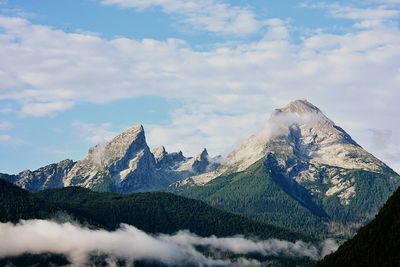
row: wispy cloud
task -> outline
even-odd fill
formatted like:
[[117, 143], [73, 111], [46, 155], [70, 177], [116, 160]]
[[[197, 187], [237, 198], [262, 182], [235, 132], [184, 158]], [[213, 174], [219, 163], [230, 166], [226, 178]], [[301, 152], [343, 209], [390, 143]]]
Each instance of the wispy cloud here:
[[214, 33], [241, 35], [245, 35], [253, 33], [257, 31], [263, 26], [262, 22], [257, 20], [255, 15], [250, 9], [232, 5], [216, 0], [136, 0], [102, 0], [101, 3], [105, 5], [114, 5], [125, 8], [133, 8], [138, 10], [142, 10], [152, 8], [159, 8], [166, 13], [176, 17], [181, 23], [197, 29]]
[[75, 104], [71, 101], [63, 101], [41, 102], [31, 102], [27, 101], [29, 102], [24, 103], [20, 113], [23, 116], [30, 116], [41, 117], [51, 115], [56, 113], [60, 111], [66, 110], [72, 108]]
[[5, 134], [0, 134], [0, 142], [11, 142], [13, 139], [13, 137], [9, 135]]
[[391, 4], [395, 5], [400, 4], [400, 0], [368, 0], [368, 2], [376, 3], [381, 4]]
[[[122, 259], [131, 262], [143, 260], [154, 262], [159, 262], [169, 265], [183, 265], [188, 264], [212, 266], [260, 266], [259, 262], [251, 258], [247, 259], [245, 256], [250, 253], [265, 256], [278, 256], [307, 257], [316, 260], [337, 249], [337, 244], [331, 240], [324, 241], [318, 244], [312, 244], [299, 241], [293, 243], [287, 241], [272, 239], [261, 241], [252, 240], [241, 237], [218, 238], [213, 236], [205, 238], [197, 236], [186, 231], [181, 231], [173, 235], [150, 235], [132, 226], [122, 224], [120, 228], [113, 232], [102, 230], [93, 230], [69, 223], [59, 223], [42, 220], [26, 220], [17, 224], [7, 223], [0, 223], [0, 231], [2, 238], [0, 245], [0, 257], [15, 256], [25, 253], [39, 254], [44, 253], [51, 253], [64, 254], [71, 262], [73, 266], [84, 266], [88, 261], [90, 254], [107, 255], [109, 262], [118, 259]], [[221, 258], [216, 252], [228, 252], [236, 256], [235, 260]], [[198, 249], [199, 246], [206, 248], [206, 252]]]
[[37, 16], [35, 13], [29, 12], [21, 8], [9, 7], [9, 1], [7, 0], [0, 0], [0, 14], [2, 15], [11, 16], [15, 16], [29, 19], [33, 18]]
[[392, 129], [368, 129], [370, 134], [371, 140], [369, 147], [376, 152], [377, 155], [386, 158], [391, 160], [389, 161], [394, 162], [392, 167], [399, 171], [400, 153], [400, 147], [393, 145], [395, 142]]
[[0, 130], [3, 130], [8, 129], [12, 127], [12, 123], [9, 121], [4, 120], [0, 120]]
[[[18, 140], [9, 134], [2, 132], [0, 132], [0, 143], [4, 143], [8, 144], [13, 143], [11, 144], [19, 143]], [[10, 121], [4, 120], [0, 120], [0, 131], [8, 130], [9, 129], [13, 127], [13, 125]]]
[[334, 3], [322, 2], [317, 3], [313, 2], [304, 2], [300, 4], [300, 7], [306, 8], [319, 9], [327, 10], [328, 14], [334, 18], [353, 20], [358, 21], [353, 27], [360, 28], [368, 28], [382, 26], [383, 23], [387, 23], [400, 16], [400, 11], [396, 8], [385, 5], [385, 1], [381, 1], [379, 6], [374, 5], [367, 7], [360, 8], [335, 2]]
[[110, 123], [94, 124], [90, 123], [78, 122], [73, 122], [72, 125], [73, 131], [78, 134], [79, 137], [84, 139], [87, 142], [91, 144], [99, 144], [108, 141], [117, 134], [113, 129], [112, 124]]

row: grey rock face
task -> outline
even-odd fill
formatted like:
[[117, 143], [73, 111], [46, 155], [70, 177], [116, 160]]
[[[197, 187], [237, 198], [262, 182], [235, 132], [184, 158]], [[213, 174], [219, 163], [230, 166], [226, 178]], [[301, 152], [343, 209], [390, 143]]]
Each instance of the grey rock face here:
[[205, 147], [201, 153], [200, 153], [194, 157], [188, 160], [176, 170], [186, 175], [182, 175], [184, 176], [193, 176], [213, 171], [219, 167], [219, 163], [214, 159], [209, 156], [208, 152]]
[[73, 167], [76, 163], [71, 160], [67, 159], [55, 164], [51, 164], [33, 171], [27, 170], [21, 172], [15, 176], [14, 183], [19, 186], [29, 191], [38, 191], [43, 189], [47, 189], [58, 188], [63, 187], [63, 179], [66, 175]]
[[86, 158], [77, 162], [73, 169], [69, 172], [64, 181], [64, 186], [70, 186], [72, 185], [85, 187], [100, 191], [113, 191], [126, 193], [131, 192], [159, 190], [170, 183], [169, 178], [164, 178], [156, 171], [156, 161], [154, 157], [146, 143], [144, 130], [141, 125], [135, 125], [125, 132], [117, 136], [109, 142], [105, 144], [98, 145], [90, 149]]
[[201, 173], [206, 172], [208, 167], [209, 167], [210, 163], [208, 151], [207, 151], [205, 147], [202, 152], [197, 156], [194, 159], [192, 166], [193, 171], [197, 173]]
[[163, 146], [156, 148], [153, 152], [154, 157], [155, 157], [157, 168], [172, 171], [178, 169], [182, 164], [188, 160], [183, 154], [181, 151], [169, 153], [166, 151], [164, 146]]
[[177, 152], [167, 153], [164, 147], [159, 147], [154, 150], [153, 153], [155, 156], [157, 167], [160, 171], [164, 173], [164, 176], [173, 177], [174, 182], [180, 180], [190, 177], [196, 176], [201, 174], [205, 174], [218, 168], [219, 164], [214, 159], [210, 157], [206, 149], [204, 148], [201, 153], [191, 158], [187, 158], [183, 155], [181, 151]]

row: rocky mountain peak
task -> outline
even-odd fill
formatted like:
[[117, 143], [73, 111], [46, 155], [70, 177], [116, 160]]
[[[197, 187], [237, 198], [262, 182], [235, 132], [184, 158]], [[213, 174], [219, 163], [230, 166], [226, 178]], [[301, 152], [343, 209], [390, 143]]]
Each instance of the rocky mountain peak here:
[[106, 166], [117, 160], [127, 156], [130, 157], [133, 151], [133, 153], [139, 150], [147, 148], [145, 137], [145, 133], [142, 125], [137, 124], [120, 134], [115, 137], [110, 141], [104, 144], [97, 145], [89, 150], [88, 154], [87, 159], [98, 165], [102, 166]]
[[[73, 169], [68, 174], [64, 182], [64, 186], [75, 185], [80, 185], [84, 187], [94, 188], [98, 185], [112, 182], [112, 186], [119, 188], [125, 183], [129, 183], [133, 180], [137, 181], [139, 174], [143, 177], [154, 176], [155, 162], [154, 157], [146, 143], [145, 134], [143, 126], [138, 124], [133, 126], [106, 143], [97, 145], [90, 149], [86, 158], [77, 162]], [[128, 190], [137, 186], [136, 184], [127, 186]], [[146, 175], [142, 174], [146, 171]]]
[[163, 169], [167, 171], [170, 170], [174, 170], [176, 169], [188, 159], [183, 155], [182, 151], [176, 152], [168, 153], [163, 145], [153, 150], [153, 154], [158, 168]]
[[302, 100], [295, 100], [291, 102], [282, 108], [276, 110], [279, 114], [280, 112], [289, 113], [296, 113], [300, 115], [306, 114], [309, 113], [321, 113], [320, 109], [315, 106], [309, 102], [305, 99], [300, 99]]
[[213, 163], [211, 157], [210, 157], [206, 148], [204, 148], [201, 152], [192, 158], [191, 158], [181, 165], [178, 169], [179, 171], [186, 172], [191, 172], [194, 174], [198, 174], [206, 172], [210, 170], [211, 169], [215, 169], [216, 167]]
[[321, 112], [322, 111], [306, 100], [294, 100], [284, 107], [276, 110], [271, 116], [263, 130], [255, 134], [243, 142], [241, 146], [229, 155], [227, 164], [234, 166], [237, 171], [243, 170], [260, 159], [266, 156], [270, 151], [280, 155], [293, 163], [293, 158], [315, 164], [320, 164], [348, 169], [358, 169], [379, 172], [386, 170], [387, 166], [359, 146], [342, 128], [338, 126]]
[[164, 146], [160, 146], [156, 148], [155, 148], [152, 153], [153, 153], [154, 157], [155, 157], [156, 161], [159, 161], [166, 157], [168, 154], [168, 153], [165, 148]]
[[195, 156], [196, 160], [205, 161], [203, 160], [208, 160], [209, 155], [207, 150], [205, 147], [200, 154], [199, 153], [196, 157]]

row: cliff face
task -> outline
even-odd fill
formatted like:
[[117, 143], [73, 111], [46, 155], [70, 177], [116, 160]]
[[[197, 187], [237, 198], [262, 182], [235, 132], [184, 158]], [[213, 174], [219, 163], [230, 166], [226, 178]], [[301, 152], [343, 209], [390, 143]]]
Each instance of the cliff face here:
[[31, 191], [38, 191], [43, 189], [47, 189], [58, 188], [63, 186], [63, 180], [67, 174], [73, 167], [76, 163], [71, 160], [66, 159], [58, 163], [51, 164], [33, 171], [27, 170], [22, 171], [17, 175], [12, 175], [0, 174], [0, 178], [6, 180], [15, 184], [24, 189]]
[[64, 186], [79, 186], [96, 190], [101, 191], [134, 192], [141, 191], [151, 191], [159, 189], [166, 186], [170, 181], [163, 179], [156, 170], [156, 162], [154, 157], [146, 143], [144, 130], [141, 125], [135, 125], [128, 130], [117, 136], [109, 142], [105, 144], [98, 145], [90, 149], [86, 158], [78, 162], [74, 167], [67, 175], [64, 180]]

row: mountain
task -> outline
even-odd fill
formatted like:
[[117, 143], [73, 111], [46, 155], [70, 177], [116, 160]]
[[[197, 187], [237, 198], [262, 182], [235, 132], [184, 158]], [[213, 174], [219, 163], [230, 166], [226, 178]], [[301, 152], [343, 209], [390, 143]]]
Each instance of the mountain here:
[[358, 144], [341, 128], [328, 118], [316, 107], [305, 100], [296, 100], [273, 113], [263, 129], [246, 140], [235, 150], [231, 152], [216, 170], [197, 176], [181, 180], [170, 186], [169, 191], [182, 195], [203, 200], [214, 206], [233, 212], [244, 214], [252, 218], [265, 221], [299, 231], [314, 232], [317, 228], [321, 234], [350, 235], [359, 227], [372, 218], [400, 184], [400, 176], [381, 161], [366, 151]]
[[370, 223], [359, 230], [356, 236], [342, 245], [336, 252], [325, 257], [317, 266], [321, 267], [340, 266], [368, 267], [379, 266], [400, 266], [400, 256], [399, 252], [400, 244], [400, 188], [390, 198], [375, 218]]
[[199, 155], [192, 158], [185, 158], [181, 152], [168, 153], [163, 146], [151, 152], [146, 142], [144, 128], [140, 125], [134, 125], [129, 129], [115, 137], [109, 142], [90, 148], [85, 158], [76, 162], [66, 160], [43, 167], [35, 171], [26, 170], [15, 175], [0, 174], [0, 178], [13, 183], [32, 192], [36, 192], [45, 189], [58, 188], [70, 186], [78, 186], [98, 191], [129, 193], [161, 190], [177, 180], [190, 176], [197, 175], [217, 167], [208, 154], [206, 150], [202, 151]]
[[271, 116], [266, 126], [267, 127], [247, 140], [236, 150], [229, 154], [227, 164], [235, 166], [237, 171], [243, 170], [270, 152], [274, 153], [284, 169], [296, 169], [290, 175], [296, 180], [301, 182], [307, 180], [315, 180], [317, 174], [311, 171], [312, 166], [317, 166], [324, 165], [346, 169], [360, 169], [379, 173], [388, 172], [395, 173], [382, 162], [366, 151], [360, 146], [340, 127], [336, 125], [317, 108], [306, 100], [296, 100], [284, 107], [276, 110]]

